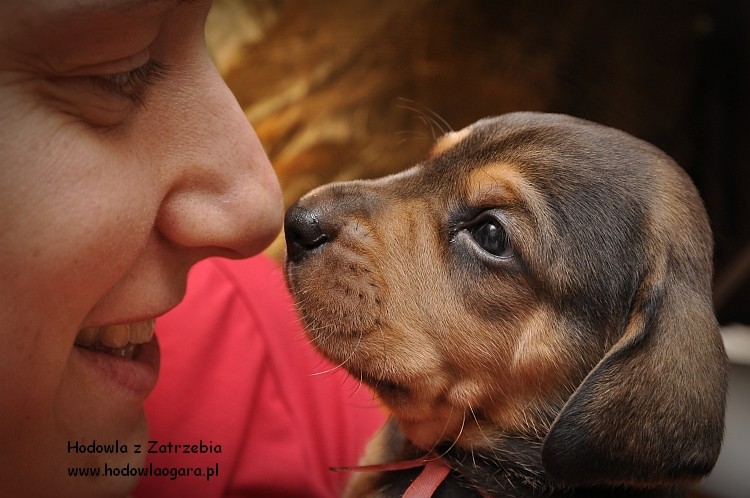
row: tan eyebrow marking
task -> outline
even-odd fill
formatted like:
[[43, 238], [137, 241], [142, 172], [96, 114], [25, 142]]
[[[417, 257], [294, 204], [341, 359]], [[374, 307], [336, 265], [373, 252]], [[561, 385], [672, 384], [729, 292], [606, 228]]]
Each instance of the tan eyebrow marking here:
[[468, 176], [466, 185], [468, 200], [477, 205], [495, 205], [499, 207], [510, 208], [511, 206], [531, 214], [536, 218], [544, 217], [546, 202], [544, 198], [540, 193], [523, 174], [516, 165], [508, 162], [499, 162], [485, 165], [475, 169]]
[[469, 197], [475, 204], [493, 204], [501, 200], [503, 204], [515, 204], [523, 201], [522, 189], [525, 181], [518, 171], [509, 163], [502, 162], [487, 165], [477, 168], [470, 173], [467, 179], [467, 184]]
[[470, 128], [464, 128], [455, 132], [451, 132], [439, 138], [438, 140], [428, 153], [428, 157], [434, 157], [445, 152], [468, 136], [470, 132]]

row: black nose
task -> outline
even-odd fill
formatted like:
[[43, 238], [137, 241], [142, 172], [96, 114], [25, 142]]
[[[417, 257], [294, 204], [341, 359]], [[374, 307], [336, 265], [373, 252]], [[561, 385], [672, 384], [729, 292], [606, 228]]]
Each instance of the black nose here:
[[322, 226], [322, 214], [321, 210], [314, 208], [305, 208], [296, 203], [287, 210], [285, 217], [285, 222], [284, 226], [287, 249], [287, 255], [290, 260], [294, 262], [299, 262], [310, 252], [322, 246], [331, 239], [332, 234], [326, 232]]

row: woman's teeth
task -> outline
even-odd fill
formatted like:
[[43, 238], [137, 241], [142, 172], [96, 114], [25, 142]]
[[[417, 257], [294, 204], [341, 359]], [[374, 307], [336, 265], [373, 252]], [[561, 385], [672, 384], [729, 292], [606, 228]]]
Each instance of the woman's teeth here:
[[154, 319], [143, 322], [96, 327], [85, 328], [79, 331], [74, 344], [86, 349], [103, 352], [114, 355], [132, 359], [138, 345], [149, 342], [153, 336]]

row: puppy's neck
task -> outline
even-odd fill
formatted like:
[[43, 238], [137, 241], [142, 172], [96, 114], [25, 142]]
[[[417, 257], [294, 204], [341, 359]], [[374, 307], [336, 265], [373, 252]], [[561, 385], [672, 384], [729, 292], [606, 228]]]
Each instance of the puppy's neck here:
[[437, 450], [454, 470], [448, 477], [448, 489], [454, 490], [444, 496], [523, 498], [545, 497], [550, 498], [664, 498], [684, 498], [684, 491], [677, 489], [631, 489], [619, 487], [605, 488], [579, 488], [573, 489], [555, 484], [549, 479], [541, 461], [542, 440], [517, 436], [503, 436], [497, 438], [495, 447], [491, 449], [468, 450], [457, 447], [441, 447]]
[[[548, 479], [542, 465], [541, 454], [543, 435], [522, 436], [484, 433], [481, 439], [482, 444], [467, 446], [450, 442], [445, 442], [433, 448], [432, 454], [440, 455], [454, 470], [449, 476], [446, 485], [452, 489], [463, 489], [466, 493], [459, 493], [455, 496], [479, 496], [479, 492], [486, 496], [517, 497], [554, 496], [555, 488]], [[406, 438], [393, 419], [380, 436], [389, 443], [385, 448], [391, 448], [392, 452], [386, 455], [378, 455], [388, 461], [395, 461], [422, 457], [426, 451], [419, 448]]]
[[437, 453], [444, 454], [444, 459], [456, 470], [459, 477], [472, 487], [481, 490], [488, 496], [507, 496], [520, 497], [549, 495], [556, 490], [549, 480], [542, 465], [541, 456], [542, 441], [535, 438], [503, 435], [494, 437], [495, 441], [493, 447], [485, 447], [477, 449], [466, 449], [455, 446], [438, 448]]
[[[454, 470], [450, 478], [458, 482], [458, 486], [480, 490], [488, 496], [518, 497], [535, 496], [554, 496], [557, 489], [549, 479], [542, 463], [542, 445], [556, 413], [562, 407], [562, 402], [547, 401], [539, 406], [524, 406], [525, 410], [512, 410], [513, 414], [534, 412], [534, 425], [530, 426], [527, 420], [511, 417], [502, 405], [492, 412], [486, 408], [471, 410], [471, 417], [464, 415], [448, 421], [437, 418], [432, 425], [423, 425], [423, 429], [431, 429], [428, 433], [434, 438], [439, 428], [448, 440], [437, 444], [433, 440], [426, 444], [418, 439], [413, 440], [410, 425], [398, 422], [398, 430], [401, 434], [402, 455], [409, 454], [415, 457], [427, 450], [442, 456]], [[452, 414], [459, 410], [450, 410]]]
[[[666, 497], [675, 498], [685, 496], [680, 490], [663, 489], [643, 490], [618, 488], [600, 489], [571, 489], [554, 484], [548, 477], [542, 465], [541, 452], [545, 434], [529, 435], [512, 435], [495, 433], [485, 435], [485, 444], [468, 448], [446, 442], [434, 448], [432, 453], [440, 455], [453, 469], [435, 496], [465, 497], [494, 496], [505, 498], [530, 498], [544, 496], [548, 498], [649, 498]], [[399, 498], [419, 473], [420, 469], [399, 470], [376, 473], [359, 473], [352, 476], [346, 498], [380, 497]], [[378, 434], [369, 447], [363, 464], [380, 464], [421, 458], [425, 456], [425, 451], [412, 444], [399, 429], [396, 421], [392, 419]]]

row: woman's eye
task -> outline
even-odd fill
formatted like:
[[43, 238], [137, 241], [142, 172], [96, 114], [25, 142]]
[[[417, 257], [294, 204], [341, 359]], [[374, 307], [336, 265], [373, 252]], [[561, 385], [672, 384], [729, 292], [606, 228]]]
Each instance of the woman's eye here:
[[108, 93], [125, 98], [135, 103], [143, 105], [145, 94], [149, 87], [164, 77], [168, 71], [168, 66], [156, 60], [151, 59], [144, 64], [130, 71], [119, 73], [94, 76], [90, 79], [98, 88], [102, 89]]
[[499, 222], [492, 218], [486, 218], [473, 225], [469, 230], [472, 237], [477, 244], [485, 251], [497, 257], [511, 257], [512, 251], [507, 233]]

